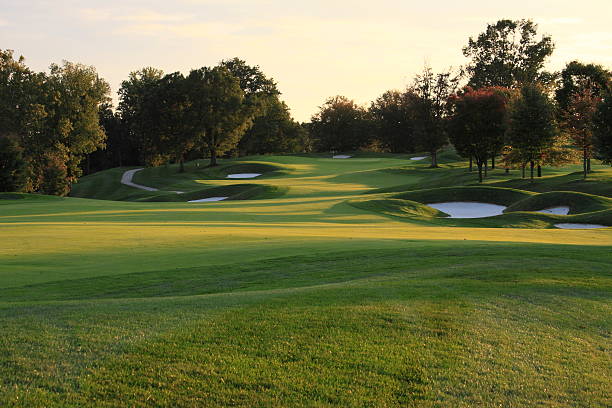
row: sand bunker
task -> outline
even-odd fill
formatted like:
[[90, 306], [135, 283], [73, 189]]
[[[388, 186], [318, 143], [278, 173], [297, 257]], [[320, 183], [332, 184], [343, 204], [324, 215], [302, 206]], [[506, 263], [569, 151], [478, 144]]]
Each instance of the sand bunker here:
[[409, 159], [411, 160], [418, 161], [427, 158], [427, 156], [417, 156], [419, 157], [413, 157]]
[[441, 203], [436, 203], [426, 204], [430, 207], [434, 208], [447, 214], [449, 214], [450, 218], [481, 218], [501, 215], [507, 207], [494, 204], [474, 202], [443, 202]]
[[609, 228], [605, 225], [591, 224], [569, 223], [560, 223], [558, 224], [554, 224], [555, 227], [562, 229], [592, 229], [605, 228]]
[[233, 179], [244, 179], [253, 178], [257, 177], [261, 175], [261, 173], [239, 173], [235, 174], [230, 174], [226, 176], [226, 178]]
[[553, 207], [541, 210], [535, 211], [535, 212], [548, 214], [559, 215], [568, 215], [570, 210], [571, 209], [567, 206], [556, 206], [558, 207]]
[[210, 198], [206, 198], [194, 200], [187, 201], [190, 203], [206, 202], [210, 202], [221, 201], [226, 199], [229, 197], [208, 197]]
[[331, 158], [336, 159], [347, 159], [353, 157], [350, 155], [335, 155]]

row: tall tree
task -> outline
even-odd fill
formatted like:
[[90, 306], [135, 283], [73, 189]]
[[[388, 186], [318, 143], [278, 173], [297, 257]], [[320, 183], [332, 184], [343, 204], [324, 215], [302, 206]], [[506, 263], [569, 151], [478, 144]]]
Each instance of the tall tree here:
[[445, 121], [448, 115], [448, 100], [455, 93], [459, 79], [450, 70], [442, 73], [435, 74], [430, 67], [425, 67], [423, 73], [415, 76], [413, 85], [409, 90], [417, 96], [414, 109], [414, 120], [416, 146], [421, 149], [427, 151], [431, 156], [431, 168], [438, 168], [437, 154], [440, 149], [448, 143], [448, 138]]
[[[154, 95], [159, 82], [163, 76], [163, 71], [150, 67], [146, 67], [137, 71], [131, 72], [127, 80], [123, 81], [119, 90], [119, 100], [118, 111], [127, 131], [128, 144], [134, 147], [138, 155], [137, 160], [139, 164], [159, 164], [163, 161], [157, 149], [155, 140], [158, 136], [158, 130], [155, 124], [157, 119], [156, 111], [152, 106], [154, 102]], [[134, 160], [126, 160], [130, 163]]]
[[590, 162], [593, 152], [594, 143], [593, 136], [594, 117], [597, 107], [600, 102], [600, 98], [589, 88], [586, 88], [581, 91], [571, 95], [570, 99], [565, 112], [563, 124], [564, 129], [569, 133], [576, 147], [578, 147], [582, 153], [583, 173], [585, 179], [590, 169]]
[[102, 104], [109, 101], [110, 87], [107, 82], [100, 78], [93, 67], [73, 63], [65, 61], [62, 65], [53, 64], [46, 82], [47, 98], [46, 109], [47, 113], [45, 129], [38, 140], [43, 142], [45, 150], [52, 150], [57, 152], [56, 157], [66, 157], [67, 183], [74, 183], [81, 174], [80, 163], [86, 155], [104, 146], [106, 136], [99, 123], [99, 109]]
[[449, 119], [449, 124], [448, 128], [450, 140], [458, 151], [474, 159], [478, 168], [479, 182], [483, 182], [483, 168], [486, 164], [488, 159], [494, 157], [504, 147], [507, 117], [507, 99], [503, 91], [493, 88], [483, 88], [476, 90], [469, 89], [451, 99], [452, 113]]
[[528, 84], [522, 87], [520, 96], [512, 104], [509, 117], [508, 141], [512, 149], [512, 155], [518, 159], [522, 164], [529, 163], [531, 171], [531, 178], [533, 181], [535, 164], [541, 164], [545, 151], [553, 146], [558, 132], [555, 120], [555, 108], [552, 102], [538, 85]]
[[476, 88], [491, 86], [513, 87], [521, 83], [535, 82], [548, 76], [542, 73], [546, 59], [551, 55], [554, 49], [554, 44], [550, 36], [545, 35], [537, 39], [537, 25], [530, 20], [514, 20], [502, 19], [493, 24], [488, 24], [486, 30], [475, 39], [470, 37], [468, 43], [463, 49], [464, 56], [471, 59], [466, 68], [469, 79], [469, 86]]
[[608, 90], [604, 95], [602, 101], [599, 105], [594, 116], [594, 135], [597, 157], [602, 160], [603, 163], [612, 165], [612, 91]]
[[187, 79], [191, 107], [189, 111], [189, 122], [193, 132], [200, 137], [210, 154], [210, 166], [217, 166], [217, 156], [236, 147], [244, 133], [251, 125], [257, 109], [254, 105], [246, 103], [244, 92], [241, 88], [239, 80], [221, 65], [213, 68], [206, 67], [191, 71]]
[[184, 172], [184, 162], [186, 154], [200, 143], [201, 133], [194, 130], [189, 121], [192, 104], [190, 99], [188, 83], [184, 76], [178, 72], [167, 75], [160, 79], [155, 90], [153, 101], [159, 137], [157, 141], [159, 151], [172, 157], [179, 165], [179, 172]]
[[370, 115], [374, 123], [374, 130], [377, 138], [384, 148], [394, 153], [399, 153], [414, 152], [416, 143], [414, 135], [415, 125], [414, 113], [418, 98], [416, 94], [409, 90], [402, 92], [393, 90], [386, 92], [372, 103], [369, 109]]
[[353, 101], [343, 96], [335, 96], [327, 100], [324, 105], [319, 108], [319, 112], [312, 116], [310, 127], [311, 133], [316, 142], [319, 151], [350, 151], [355, 150], [367, 144], [369, 137], [369, 130], [366, 117], [367, 113], [365, 109], [357, 104]]
[[606, 91], [610, 89], [612, 77], [612, 72], [597, 64], [586, 64], [576, 61], [572, 61], [561, 71], [559, 85], [555, 92], [555, 98], [559, 108], [562, 112], [566, 112], [572, 96], [588, 89], [596, 96], [601, 97]]

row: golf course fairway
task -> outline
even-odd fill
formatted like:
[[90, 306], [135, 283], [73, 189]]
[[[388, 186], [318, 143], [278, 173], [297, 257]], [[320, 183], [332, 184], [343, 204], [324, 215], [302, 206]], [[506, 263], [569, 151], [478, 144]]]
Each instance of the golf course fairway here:
[[[322, 155], [260, 156], [221, 161], [219, 167], [207, 168], [204, 160], [186, 163], [184, 174], [174, 164], [132, 172], [134, 184], [157, 190], [151, 192], [120, 183], [124, 173], [136, 168], [115, 168], [83, 177], [66, 198], [12, 193], [0, 193], [0, 407], [234, 406], [303, 407], [604, 407], [612, 405], [610, 390], [612, 379], [612, 168], [597, 164], [585, 182], [578, 166], [544, 170], [544, 178], [521, 180], [519, 170], [494, 169], [481, 187], [463, 160], [448, 150], [440, 155], [440, 168], [430, 169], [424, 153], [400, 155], [353, 152], [343, 161]], [[483, 201], [508, 207], [501, 216], [453, 220], [427, 203]], [[554, 226], [561, 223], [595, 223], [609, 228], [565, 231]], [[568, 216], [536, 211], [567, 205]], [[228, 174], [262, 174], [256, 178], [232, 180]], [[188, 202], [212, 197], [228, 197], [221, 201]]]

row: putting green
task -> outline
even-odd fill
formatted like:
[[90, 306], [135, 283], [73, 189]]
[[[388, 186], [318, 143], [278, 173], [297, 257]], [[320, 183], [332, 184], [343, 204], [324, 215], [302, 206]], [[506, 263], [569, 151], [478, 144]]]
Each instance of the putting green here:
[[[140, 191], [119, 183], [125, 167], [83, 177], [69, 198], [0, 193], [0, 377], [0, 406], [473, 406], [609, 406], [612, 275], [612, 230], [559, 230], [554, 223], [611, 223], [612, 169], [596, 165], [590, 179], [582, 182], [578, 167], [549, 170], [534, 183], [518, 179], [518, 171], [493, 170], [483, 188], [451, 151], [441, 154], [442, 169], [428, 169], [428, 161], [410, 161], [410, 155], [356, 153], [344, 161], [320, 155], [265, 156], [223, 161], [218, 168], [205, 168], [204, 161], [187, 163], [183, 174], [174, 165], [136, 172], [133, 182], [161, 189], [157, 192]], [[483, 219], [449, 219], [424, 204], [433, 199], [474, 197], [474, 193], [510, 206], [504, 215]], [[547, 204], [570, 206], [570, 215], [534, 213]], [[227, 173], [263, 173], [253, 180], [226, 180]], [[213, 196], [230, 196], [226, 201], [194, 203], [178, 202]]]

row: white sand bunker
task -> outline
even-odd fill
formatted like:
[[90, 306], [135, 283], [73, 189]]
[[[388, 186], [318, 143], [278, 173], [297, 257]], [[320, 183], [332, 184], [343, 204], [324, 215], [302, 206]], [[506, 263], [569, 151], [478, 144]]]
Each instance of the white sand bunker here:
[[335, 155], [331, 158], [336, 159], [347, 159], [353, 157], [350, 155]]
[[426, 156], [416, 156], [418, 157], [414, 157], [410, 158], [410, 160], [417, 161], [422, 160], [428, 157]]
[[494, 204], [474, 202], [443, 202], [441, 203], [436, 203], [426, 204], [430, 207], [434, 208], [447, 214], [449, 214], [450, 218], [481, 218], [501, 215], [507, 207]]
[[541, 210], [535, 212], [548, 214], [559, 215], [568, 215], [570, 210], [571, 209], [567, 206], [556, 206], [558, 207], [553, 207]]
[[591, 224], [569, 223], [560, 223], [558, 224], [554, 224], [555, 227], [562, 229], [592, 229], [605, 228], [609, 228], [605, 225]]
[[226, 199], [229, 197], [208, 197], [210, 198], [206, 198], [194, 200], [187, 201], [190, 203], [206, 202], [210, 202], [221, 201]]
[[233, 179], [244, 179], [253, 178], [257, 177], [261, 175], [261, 173], [239, 173], [235, 174], [230, 174], [226, 176], [226, 178]]

